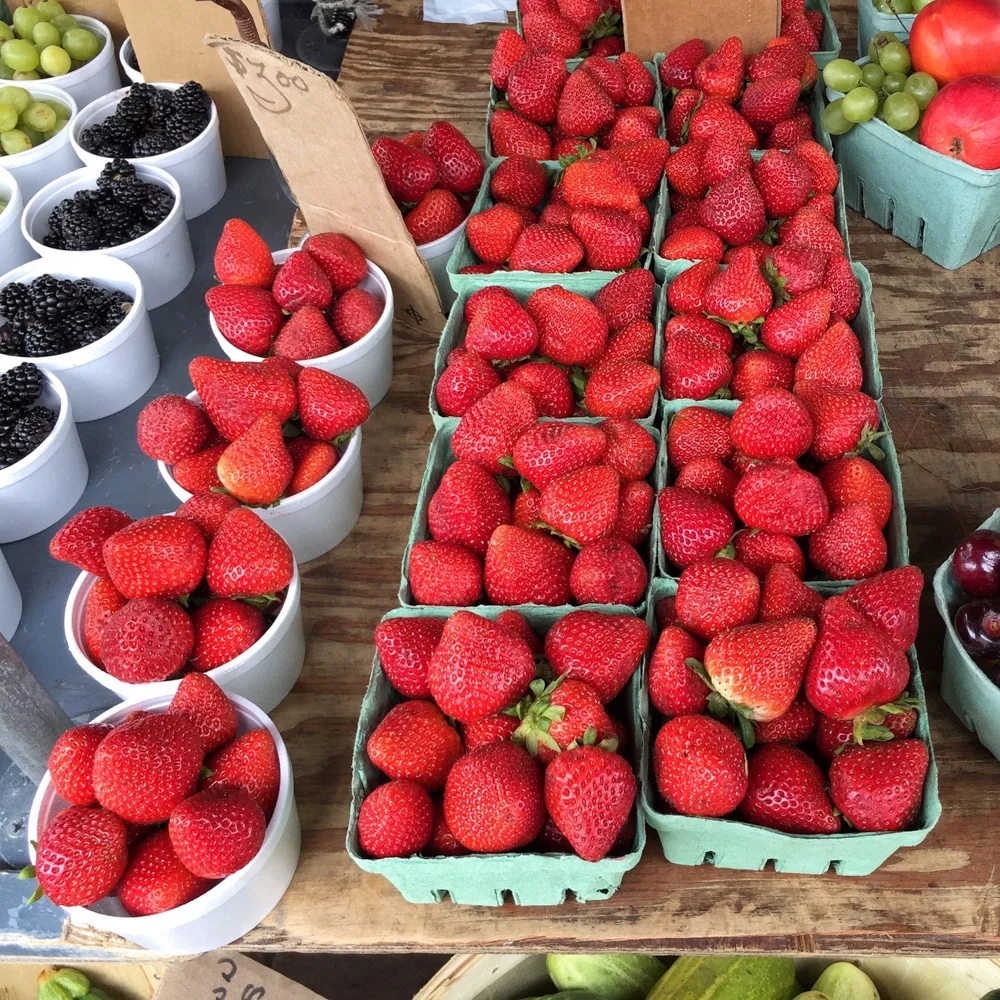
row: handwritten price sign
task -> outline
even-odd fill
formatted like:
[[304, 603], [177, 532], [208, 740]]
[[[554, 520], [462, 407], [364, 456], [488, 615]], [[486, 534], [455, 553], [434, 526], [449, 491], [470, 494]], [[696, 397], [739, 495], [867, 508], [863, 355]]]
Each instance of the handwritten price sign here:
[[195, 1000], [200, 997], [209, 1000], [321, 1000], [317, 994], [295, 983], [276, 972], [242, 955], [229, 952], [212, 952], [187, 962], [170, 965], [155, 1000]]

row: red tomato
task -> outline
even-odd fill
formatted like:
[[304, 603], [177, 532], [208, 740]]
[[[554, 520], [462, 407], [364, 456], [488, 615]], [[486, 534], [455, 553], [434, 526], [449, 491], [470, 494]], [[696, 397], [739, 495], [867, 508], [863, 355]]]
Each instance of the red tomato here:
[[973, 166], [988, 170], [1000, 169], [1000, 76], [969, 76], [945, 86], [932, 100], [924, 113], [920, 127], [920, 142], [930, 148], [963, 161]]
[[909, 38], [909, 46], [915, 70], [929, 73], [943, 86], [965, 76], [981, 74], [1000, 75], [1000, 0], [933, 0], [915, 18]]

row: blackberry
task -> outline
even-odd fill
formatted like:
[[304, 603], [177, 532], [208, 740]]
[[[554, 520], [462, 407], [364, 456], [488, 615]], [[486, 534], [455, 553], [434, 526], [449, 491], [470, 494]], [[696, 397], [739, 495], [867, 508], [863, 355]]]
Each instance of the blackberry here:
[[80, 204], [72, 202], [64, 203], [59, 207], [63, 208], [58, 220], [58, 232], [53, 229], [50, 216], [50, 232], [44, 239], [45, 245], [58, 249], [85, 251], [102, 248], [101, 231], [101, 223]]
[[136, 173], [134, 165], [121, 158], [114, 160], [103, 169], [97, 180], [98, 192], [110, 192], [114, 182], [123, 177], [135, 177]]
[[154, 228], [165, 220], [174, 206], [174, 196], [170, 191], [150, 183], [147, 187], [147, 199], [142, 208], [142, 213], [145, 219], [149, 221]]
[[39, 406], [25, 412], [17, 420], [7, 441], [8, 458], [11, 454], [17, 455], [16, 461], [28, 455], [43, 443], [52, 431], [56, 416], [52, 410]]
[[37, 320], [57, 320], [72, 313], [80, 306], [80, 292], [73, 281], [57, 279], [50, 275], [42, 275], [29, 285], [29, 293], [31, 304], [31, 313]]
[[207, 120], [209, 116], [210, 99], [202, 86], [194, 81], [189, 81], [173, 92], [172, 100], [175, 113], [182, 114], [187, 114], [193, 117], [200, 114]]
[[135, 139], [132, 148], [133, 154], [137, 159], [159, 155], [177, 148], [177, 144], [164, 133], [156, 132], [149, 132], [144, 136]]
[[150, 105], [144, 94], [133, 87], [119, 102], [113, 115], [105, 123], [106, 128], [109, 121], [114, 120], [116, 129], [126, 138], [130, 139], [142, 133], [150, 117]]
[[24, 362], [0, 375], [0, 404], [7, 404], [22, 407], [28, 406], [40, 396], [44, 380], [41, 370], [33, 364], [28, 362]]
[[148, 84], [132, 84], [131, 92], [140, 94], [147, 102], [149, 107], [149, 118], [147, 124], [151, 128], [161, 128], [174, 109], [172, 92]]
[[0, 289], [0, 316], [12, 321], [27, 314], [31, 300], [30, 293], [28, 287], [22, 283], [13, 282]]
[[24, 335], [24, 355], [28, 357], [48, 357], [66, 352], [67, 348], [66, 340], [61, 330], [51, 328], [40, 321], [31, 321]]
[[129, 314], [134, 304], [134, 300], [122, 292], [116, 291], [111, 293], [104, 311], [104, 321], [111, 329], [122, 322]]
[[134, 209], [140, 209], [147, 197], [146, 189], [147, 185], [134, 172], [130, 175], [121, 175], [113, 180], [110, 189], [111, 197], [121, 205]]
[[24, 356], [24, 343], [22, 334], [12, 328], [10, 323], [0, 326], [0, 354], [16, 356]]

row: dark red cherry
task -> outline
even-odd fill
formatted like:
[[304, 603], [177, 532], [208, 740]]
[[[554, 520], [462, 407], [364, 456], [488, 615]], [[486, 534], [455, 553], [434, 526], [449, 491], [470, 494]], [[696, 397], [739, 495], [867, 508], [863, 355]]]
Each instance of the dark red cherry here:
[[971, 596], [982, 598], [994, 597], [1000, 594], [1000, 533], [991, 530], [981, 529], [974, 532], [963, 541], [954, 552], [952, 558], [952, 567], [955, 580], [962, 589]]
[[955, 620], [956, 631], [966, 650], [975, 658], [1000, 659], [1000, 600], [978, 600], [967, 603], [959, 608]]

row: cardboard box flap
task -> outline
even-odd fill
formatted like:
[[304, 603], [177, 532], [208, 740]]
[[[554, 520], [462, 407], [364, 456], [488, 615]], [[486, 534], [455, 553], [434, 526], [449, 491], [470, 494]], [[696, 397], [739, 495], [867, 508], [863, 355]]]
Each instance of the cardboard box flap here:
[[276, 972], [238, 953], [215, 951], [191, 960], [170, 965], [154, 1000], [190, 1000], [195, 997], [203, 997], [209, 1000], [323, 1000], [319, 995]]

